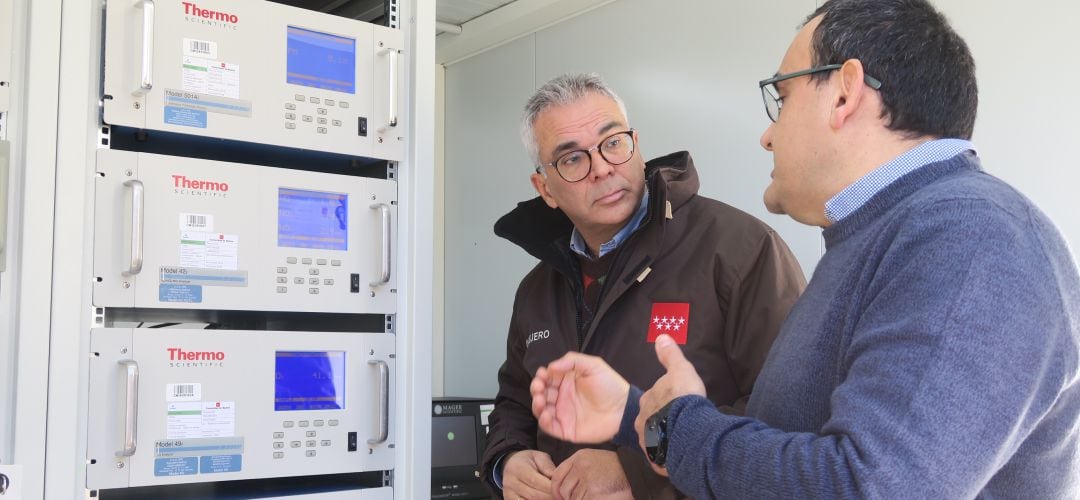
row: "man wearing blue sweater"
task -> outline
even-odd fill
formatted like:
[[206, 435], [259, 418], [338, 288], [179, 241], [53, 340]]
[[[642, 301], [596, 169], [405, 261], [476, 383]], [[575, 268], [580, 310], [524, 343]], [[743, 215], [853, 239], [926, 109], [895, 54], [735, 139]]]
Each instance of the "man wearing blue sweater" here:
[[760, 83], [771, 123], [760, 141], [774, 156], [774, 171], [764, 201], [770, 210], [822, 228], [827, 249], [806, 290], [789, 315], [756, 382], [744, 417], [721, 414], [705, 397], [701, 381], [672, 340], [660, 336], [655, 349], [667, 373], [643, 396], [597, 358], [573, 352], [539, 370], [532, 384], [533, 408], [542, 430], [558, 438], [578, 442], [642, 443], [659, 472], [668, 474], [676, 488], [696, 498], [838, 498], [1080, 498], [1080, 277], [1067, 244], [1046, 216], [1014, 189], [983, 171], [971, 139], [977, 104], [974, 64], [965, 43], [926, 0], [829, 0], [810, 16], [785, 55], [776, 76]]

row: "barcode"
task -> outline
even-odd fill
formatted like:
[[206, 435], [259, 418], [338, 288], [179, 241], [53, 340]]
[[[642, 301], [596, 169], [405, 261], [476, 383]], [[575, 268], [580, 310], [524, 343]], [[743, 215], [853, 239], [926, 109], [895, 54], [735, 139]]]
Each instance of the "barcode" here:
[[188, 227], [197, 227], [202, 228], [206, 227], [207, 223], [207, 217], [204, 215], [187, 215], [187, 223], [186, 223]]
[[174, 386], [173, 397], [190, 397], [194, 396], [195, 387], [194, 384], [178, 384]]
[[195, 53], [210, 55], [211, 54], [210, 43], [205, 41], [191, 40], [189, 46], [190, 44], [190, 52]]

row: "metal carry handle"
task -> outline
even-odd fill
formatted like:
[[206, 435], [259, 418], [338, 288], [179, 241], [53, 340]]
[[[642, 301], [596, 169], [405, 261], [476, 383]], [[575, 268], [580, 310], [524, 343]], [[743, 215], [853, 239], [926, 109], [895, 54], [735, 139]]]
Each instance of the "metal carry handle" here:
[[144, 186], [142, 182], [135, 179], [124, 181], [124, 187], [131, 187], [131, 198], [132, 202], [131, 223], [130, 256], [129, 268], [122, 273], [126, 276], [132, 276], [140, 273], [143, 265], [143, 228], [145, 204], [144, 201]]
[[396, 127], [398, 123], [398, 105], [396, 95], [397, 63], [398, 55], [398, 50], [391, 48], [380, 50], [380, 55], [385, 54], [388, 59], [388, 99], [389, 115], [386, 127], [380, 127], [380, 132], [390, 128]]
[[391, 219], [389, 206], [384, 203], [371, 204], [370, 208], [379, 210], [381, 225], [381, 253], [380, 257], [381, 263], [381, 273], [378, 280], [370, 282], [370, 287], [377, 287], [389, 283], [391, 275]]
[[153, 79], [152, 75], [153, 65], [154, 43], [154, 28], [155, 6], [154, 0], [143, 0], [139, 3], [143, 10], [142, 50], [141, 57], [141, 75], [139, 87], [133, 93], [133, 95], [140, 96], [145, 94], [151, 90], [153, 86]]
[[389, 371], [388, 364], [382, 360], [369, 360], [368, 364], [377, 366], [379, 370], [380, 383], [379, 406], [379, 434], [377, 438], [367, 439], [368, 445], [378, 445], [387, 441], [389, 428]]
[[124, 426], [124, 442], [123, 449], [117, 453], [117, 456], [128, 457], [133, 456], [137, 448], [137, 426], [138, 404], [139, 372], [139, 368], [137, 362], [133, 360], [122, 360], [117, 363], [125, 368], [126, 386]]

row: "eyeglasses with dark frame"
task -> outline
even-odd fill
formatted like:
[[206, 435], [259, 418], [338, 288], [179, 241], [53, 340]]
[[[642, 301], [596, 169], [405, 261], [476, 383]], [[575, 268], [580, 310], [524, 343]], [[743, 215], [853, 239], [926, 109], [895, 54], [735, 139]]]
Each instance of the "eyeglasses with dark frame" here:
[[541, 168], [550, 166], [554, 167], [561, 178], [570, 183], [578, 182], [586, 178], [591, 171], [593, 151], [598, 151], [603, 159], [612, 165], [620, 165], [625, 163], [633, 157], [635, 147], [633, 135], [634, 129], [627, 130], [609, 135], [592, 148], [567, 152], [552, 162], [541, 164], [535, 168], [537, 173], [541, 173]]
[[[760, 81], [759, 84], [767, 114], [771, 121], [775, 123], [779, 118], [783, 100], [777, 94], [776, 83], [790, 79], [822, 72], [837, 70], [843, 66], [842, 64], [830, 64], [823, 66], [817, 67], [776, 76]], [[871, 88], [878, 91], [882, 86], [882, 82], [874, 77], [864, 74], [864, 82]], [[768, 90], [771, 85], [772, 90]]]

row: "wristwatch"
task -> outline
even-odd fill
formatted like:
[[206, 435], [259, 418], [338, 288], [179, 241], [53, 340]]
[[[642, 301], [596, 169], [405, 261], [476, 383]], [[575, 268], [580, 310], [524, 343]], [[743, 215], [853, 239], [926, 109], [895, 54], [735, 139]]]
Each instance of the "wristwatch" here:
[[668, 446], [668, 416], [672, 403], [671, 401], [646, 420], [644, 431], [644, 440], [646, 448], [646, 454], [651, 461], [658, 466], [663, 467], [666, 462]]

